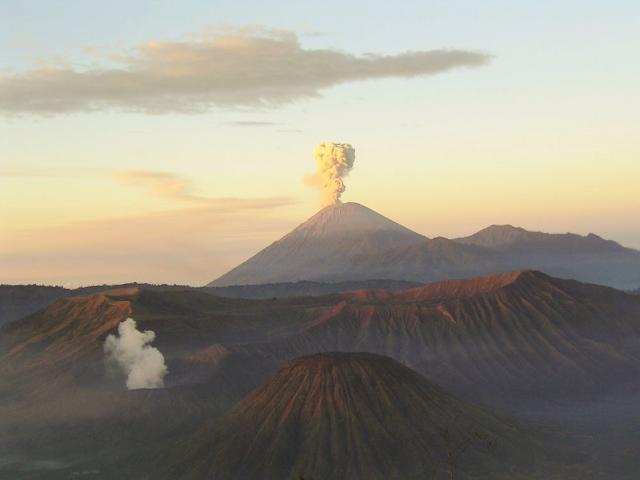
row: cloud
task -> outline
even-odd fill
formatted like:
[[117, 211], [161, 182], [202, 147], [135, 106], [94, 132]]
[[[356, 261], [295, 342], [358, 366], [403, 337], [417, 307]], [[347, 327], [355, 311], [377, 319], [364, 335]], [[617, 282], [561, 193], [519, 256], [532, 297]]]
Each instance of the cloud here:
[[242, 198], [225, 197], [219, 198], [208, 197], [197, 195], [192, 192], [191, 181], [186, 177], [167, 172], [155, 171], [117, 171], [112, 174], [115, 180], [126, 185], [144, 188], [160, 196], [173, 200], [201, 205], [219, 211], [234, 211], [248, 209], [266, 209], [295, 204], [294, 200], [288, 197]]
[[0, 170], [0, 177], [17, 178], [102, 178], [107, 177], [127, 186], [143, 188], [157, 195], [170, 200], [189, 203], [221, 212], [229, 212], [250, 209], [268, 209], [291, 205], [298, 202], [289, 197], [270, 197], [250, 198], [228, 197], [207, 197], [194, 194], [191, 180], [187, 177], [168, 172], [158, 171], [136, 170], [109, 171], [104, 169], [76, 168], [68, 168], [44, 169], [14, 169]]
[[276, 122], [266, 121], [235, 121], [231, 122], [227, 122], [226, 125], [230, 126], [243, 127], [259, 127], [276, 126], [281, 124]]
[[149, 345], [155, 340], [155, 333], [149, 329], [143, 332], [137, 330], [135, 320], [128, 318], [118, 325], [118, 335], [108, 335], [104, 344], [104, 350], [108, 363], [116, 367], [127, 375], [126, 383], [127, 389], [152, 388], [164, 387], [164, 378], [168, 371], [163, 354], [156, 348]]
[[377, 78], [400, 77], [406, 78], [436, 74], [460, 67], [478, 67], [489, 63], [490, 55], [473, 51], [454, 49], [409, 51], [393, 55], [372, 54], [358, 55], [333, 49], [304, 49], [295, 33], [254, 27], [241, 29], [211, 29], [199, 35], [193, 35], [182, 41], [147, 42], [124, 54], [112, 54], [108, 66], [79, 69], [63, 63], [54, 63], [19, 72], [0, 75], [0, 112], [7, 114], [37, 114], [46, 115], [99, 110], [122, 110], [154, 114], [176, 112], [203, 112], [215, 107], [232, 108], [275, 106], [320, 95], [321, 90], [347, 82]]
[[198, 196], [191, 194], [191, 188], [190, 181], [185, 177], [166, 172], [154, 171], [130, 170], [128, 171], [116, 171], [112, 173], [114, 180], [125, 185], [144, 188], [160, 196], [186, 201], [197, 202], [201, 200]]
[[306, 130], [299, 129], [295, 129], [291, 128], [293, 129], [278, 129], [277, 131], [281, 133], [295, 133], [297, 134], [306, 132], [304, 131]]

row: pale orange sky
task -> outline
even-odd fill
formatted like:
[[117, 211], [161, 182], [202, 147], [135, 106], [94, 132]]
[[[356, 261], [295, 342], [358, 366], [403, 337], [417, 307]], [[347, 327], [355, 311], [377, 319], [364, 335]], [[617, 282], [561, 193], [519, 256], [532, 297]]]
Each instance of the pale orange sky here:
[[349, 142], [356, 148], [356, 159], [343, 200], [360, 202], [429, 237], [467, 235], [491, 224], [511, 224], [539, 231], [594, 233], [640, 249], [640, 96], [636, 95], [640, 74], [637, 33], [629, 4], [587, 2], [543, 3], [504, 10], [467, 2], [467, 11], [444, 4], [430, 8], [418, 2], [390, 12], [382, 2], [369, 2], [366, 11], [348, 8], [334, 24], [322, 12], [315, 17], [289, 9], [289, 17], [269, 14], [264, 6], [251, 12], [195, 1], [168, 7], [173, 13], [157, 19], [130, 5], [130, 16], [145, 18], [144, 29], [123, 27], [105, 6], [100, 23], [79, 33], [56, 26], [73, 24], [73, 11], [54, 7], [45, 15], [54, 23], [38, 24], [24, 11], [8, 11], [12, 27], [0, 33], [0, 45], [14, 45], [0, 55], [0, 282], [75, 285], [135, 281], [204, 284], [286, 233], [318, 209], [318, 194], [303, 184], [302, 177], [315, 169], [311, 151], [318, 142]]

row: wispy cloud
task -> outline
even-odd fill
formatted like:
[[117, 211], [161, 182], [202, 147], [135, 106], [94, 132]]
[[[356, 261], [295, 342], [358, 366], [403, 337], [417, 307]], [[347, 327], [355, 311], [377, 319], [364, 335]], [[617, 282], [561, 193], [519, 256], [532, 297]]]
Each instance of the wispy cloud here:
[[118, 183], [126, 186], [144, 189], [151, 193], [169, 200], [191, 204], [195, 207], [207, 207], [210, 211], [225, 212], [276, 208], [296, 204], [296, 200], [290, 197], [279, 196], [250, 198], [232, 197], [214, 197], [198, 195], [193, 192], [193, 182], [189, 177], [169, 172], [142, 170], [130, 170], [112, 171], [108, 170], [74, 167], [46, 169], [12, 169], [0, 170], [0, 177], [17, 178], [23, 177], [28, 179], [47, 178], [110, 178]]
[[277, 122], [265, 121], [234, 121], [228, 122], [225, 124], [229, 126], [244, 127], [263, 127], [276, 126], [281, 125]]
[[157, 195], [173, 200], [195, 204], [203, 206], [220, 211], [230, 211], [248, 209], [266, 209], [295, 204], [294, 199], [287, 197], [269, 197], [257, 198], [211, 197], [201, 196], [193, 193], [192, 184], [189, 178], [167, 172], [135, 170], [131, 171], [117, 171], [112, 173], [113, 178], [120, 183], [130, 186], [143, 188]]
[[17, 169], [0, 171], [0, 176], [23, 177], [28, 181], [42, 178], [85, 177], [114, 181], [126, 188], [136, 188], [149, 195], [155, 195], [176, 203], [181, 208], [167, 208], [167, 203], [159, 202], [163, 209], [159, 211], [126, 215], [111, 217], [66, 221], [60, 224], [13, 228], [1, 224], [0, 229], [0, 281], [11, 283], [37, 282], [74, 285], [110, 282], [115, 283], [138, 279], [156, 282], [205, 283], [245, 259], [247, 254], [276, 239], [291, 227], [291, 222], [280, 218], [287, 215], [287, 206], [295, 205], [297, 200], [287, 197], [239, 198], [211, 197], [195, 194], [191, 178], [164, 171], [122, 171], [94, 170], [70, 167], [61, 169], [21, 170]]
[[200, 202], [200, 197], [192, 194], [190, 182], [186, 177], [180, 176], [172, 173], [155, 171], [131, 170], [117, 171], [112, 173], [113, 179], [125, 185], [144, 188], [160, 196], [191, 202]]
[[487, 64], [491, 55], [468, 50], [446, 49], [409, 51], [395, 55], [370, 54], [358, 55], [332, 49], [304, 49], [295, 33], [254, 27], [242, 29], [211, 29], [205, 33], [191, 36], [184, 41], [149, 42], [134, 48], [128, 53], [110, 55], [110, 66], [79, 69], [64, 63], [54, 63], [19, 72], [0, 75], [0, 112], [7, 114], [38, 114], [51, 115], [71, 112], [115, 109], [148, 113], [203, 112], [215, 107], [241, 107], [274, 106], [306, 98], [319, 96], [322, 89], [352, 81], [390, 77], [412, 77], [436, 74], [460, 67], [478, 67]]

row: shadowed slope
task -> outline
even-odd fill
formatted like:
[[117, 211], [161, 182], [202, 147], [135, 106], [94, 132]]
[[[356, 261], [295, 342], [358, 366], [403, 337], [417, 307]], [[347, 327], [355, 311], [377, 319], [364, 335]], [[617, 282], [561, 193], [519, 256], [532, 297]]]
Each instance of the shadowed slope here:
[[[219, 422], [203, 429], [182, 444], [167, 451], [167, 455], [185, 455], [163, 478], [260, 479], [282, 480], [304, 478], [330, 480], [431, 478], [449, 468], [446, 458], [447, 452], [469, 442], [468, 450], [457, 459], [460, 475], [465, 468], [473, 467], [474, 475], [531, 465], [541, 450], [525, 432], [483, 410], [459, 401], [411, 370], [386, 357], [365, 353], [326, 353], [293, 360], [277, 372], [270, 380], [250, 394]], [[496, 445], [495, 450], [487, 449], [489, 440]]]
[[249, 342], [294, 332], [304, 311], [289, 306], [288, 300], [279, 303], [223, 298], [192, 290], [149, 291], [135, 288], [108, 291], [93, 295], [60, 299], [44, 309], [0, 329], [0, 395], [16, 396], [22, 394], [31, 398], [41, 390], [45, 396], [51, 388], [100, 384], [107, 380], [104, 362], [103, 344], [107, 334], [115, 333], [119, 323], [132, 316], [136, 319], [140, 330], [151, 329], [157, 334], [155, 344], [170, 362], [194, 352], [214, 342]]
[[27, 285], [0, 285], [0, 326], [24, 317], [46, 307], [57, 300], [64, 298], [93, 295], [114, 290], [131, 289], [137, 288], [147, 290], [182, 290], [191, 289], [192, 287], [181, 285], [170, 285], [164, 284], [160, 285], [131, 282], [133, 283], [110, 285], [96, 285], [76, 288], [72, 289], [55, 286]]
[[504, 269], [499, 260], [498, 256], [481, 247], [461, 244], [442, 237], [424, 240], [407, 246], [399, 246], [370, 256], [366, 251], [355, 257], [349, 265], [345, 265], [344, 275], [354, 278], [362, 279], [369, 278], [389, 278], [409, 280], [423, 283], [450, 278], [462, 278], [500, 271]]
[[144, 290], [162, 291], [173, 290], [188, 290], [204, 292], [221, 297], [255, 299], [288, 298], [300, 296], [317, 296], [360, 289], [380, 288], [395, 291], [420, 286], [422, 282], [399, 281], [389, 280], [368, 280], [331, 283], [305, 281], [254, 285], [240, 285], [224, 287], [194, 287], [175, 285], [158, 285], [133, 283], [121, 285], [103, 285], [68, 289], [60, 287], [53, 287], [33, 285], [0, 285], [0, 328], [4, 325], [32, 314], [63, 298], [92, 295], [122, 288], [138, 288]]
[[564, 253], [573, 254], [577, 253], [614, 252], [623, 252], [629, 250], [616, 242], [604, 239], [592, 233], [585, 236], [570, 233], [560, 234], [552, 234], [541, 232], [528, 231], [522, 228], [509, 225], [492, 225], [470, 236], [456, 239], [454, 240], [460, 243], [485, 247], [495, 249], [499, 248], [531, 252], [538, 250], [548, 253]]
[[458, 394], [493, 402], [515, 397], [540, 398], [606, 393], [612, 385], [633, 387], [640, 370], [640, 298], [610, 288], [553, 278], [538, 272], [520, 271], [468, 280], [444, 281], [392, 295], [381, 292], [355, 292], [339, 296], [342, 300], [315, 309], [315, 321], [300, 333], [270, 343], [230, 347], [234, 351], [279, 363], [295, 356], [329, 350], [375, 352], [390, 356], [412, 366], [429, 378]]
[[[222, 298], [196, 291], [150, 291], [134, 289], [60, 300], [46, 309], [0, 330], [0, 391], [1, 445], [19, 444], [32, 456], [39, 446], [31, 438], [56, 438], [56, 458], [78, 451], [78, 432], [93, 431], [93, 438], [101, 445], [120, 438], [128, 418], [142, 429], [115, 446], [124, 452], [134, 443], [159, 431], [181, 432], [204, 419], [219, 414], [275, 372], [279, 366], [295, 357], [321, 352], [373, 352], [389, 356], [422, 373], [433, 382], [468, 400], [507, 408], [516, 414], [526, 401], [549, 406], [556, 401], [587, 400], [626, 391], [638, 392], [640, 369], [640, 297], [605, 287], [553, 278], [539, 272], [521, 271], [472, 279], [440, 282], [401, 292], [366, 290], [315, 297], [268, 300], [246, 300]], [[165, 355], [169, 368], [165, 389], [145, 395], [125, 391], [124, 380], [110, 381], [105, 374], [103, 341], [128, 315], [135, 318], [140, 329], [152, 329], [156, 334], [154, 345]], [[118, 409], [132, 409], [132, 416], [120, 418]], [[160, 417], [167, 430], [153, 422]], [[104, 454], [105, 463], [111, 462], [111, 454]]]
[[537, 397], [604, 392], [612, 385], [632, 387], [640, 368], [640, 297], [604, 287], [553, 278], [538, 272], [520, 271], [466, 280], [444, 281], [397, 293], [380, 290], [363, 290], [326, 296], [272, 300], [246, 300], [221, 298], [195, 291], [158, 291], [133, 290], [60, 300], [43, 311], [15, 323], [0, 331], [0, 393], [4, 387], [13, 395], [33, 376], [35, 387], [51, 388], [52, 383], [39, 381], [45, 377], [62, 383], [97, 382], [104, 377], [102, 346], [106, 335], [128, 316], [134, 316], [141, 329], [152, 329], [157, 337], [155, 344], [169, 361], [168, 385], [197, 382], [211, 374], [237, 385], [236, 391], [242, 392], [255, 386], [255, 381], [292, 357], [325, 351], [370, 351], [390, 356], [409, 365], [457, 394], [498, 398], [535, 393]]
[[640, 283], [640, 251], [625, 247], [613, 241], [604, 239], [592, 233], [585, 236], [570, 233], [556, 234], [529, 231], [508, 225], [493, 225], [471, 236], [454, 240], [459, 243], [485, 249], [488, 255], [496, 257], [503, 270], [509, 270], [525, 268], [540, 270], [555, 276], [602, 284], [624, 289], [635, 287]]

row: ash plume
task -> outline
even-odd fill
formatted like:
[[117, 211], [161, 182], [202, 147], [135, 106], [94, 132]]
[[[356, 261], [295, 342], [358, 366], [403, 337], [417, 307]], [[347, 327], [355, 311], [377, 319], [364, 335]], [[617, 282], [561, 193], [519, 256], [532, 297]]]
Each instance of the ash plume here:
[[346, 188], [342, 179], [347, 176], [352, 169], [355, 159], [355, 150], [350, 144], [334, 143], [319, 143], [314, 150], [314, 156], [317, 166], [317, 172], [311, 175], [307, 175], [304, 180], [307, 185], [313, 186], [319, 188], [321, 193], [321, 206], [326, 207], [340, 202], [340, 197]]
[[137, 330], [135, 320], [128, 318], [118, 325], [118, 335], [108, 335], [104, 344], [104, 350], [108, 364], [113, 365], [127, 375], [126, 384], [128, 389], [157, 388], [164, 386], [164, 377], [168, 371], [163, 354], [156, 348], [149, 345], [155, 338], [155, 332], [148, 330], [142, 332]]

